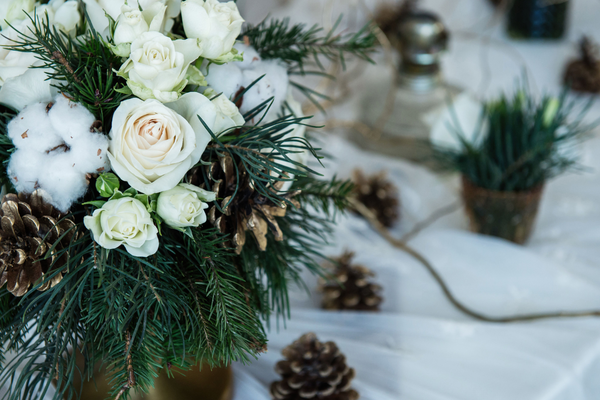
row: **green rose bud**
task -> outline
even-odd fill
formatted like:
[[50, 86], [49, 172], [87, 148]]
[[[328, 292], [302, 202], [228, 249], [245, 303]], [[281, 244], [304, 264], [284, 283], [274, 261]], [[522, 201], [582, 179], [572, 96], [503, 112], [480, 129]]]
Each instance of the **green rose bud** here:
[[118, 177], [112, 173], [103, 173], [97, 178], [96, 183], [96, 188], [102, 197], [110, 198], [120, 187], [120, 183]]

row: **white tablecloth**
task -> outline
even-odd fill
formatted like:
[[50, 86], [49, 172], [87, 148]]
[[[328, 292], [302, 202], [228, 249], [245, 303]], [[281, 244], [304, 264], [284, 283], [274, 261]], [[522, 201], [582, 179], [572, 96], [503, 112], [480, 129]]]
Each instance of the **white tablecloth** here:
[[[357, 371], [356, 386], [364, 400], [586, 400], [600, 397], [600, 319], [589, 318], [494, 325], [475, 321], [453, 309], [424, 267], [407, 255], [389, 246], [363, 220], [351, 215], [339, 221], [329, 255], [338, 255], [345, 249], [356, 251], [356, 261], [375, 270], [384, 289], [385, 302], [381, 314], [318, 311], [318, 292], [309, 297], [300, 291], [294, 293], [292, 317], [285, 330], [271, 332], [269, 352], [250, 366], [237, 366], [236, 400], [268, 399], [268, 384], [278, 378], [272, 370], [282, 348], [305, 332], [314, 331], [324, 340], [335, 340]], [[466, 231], [466, 218], [461, 210], [438, 221], [409, 242], [432, 262], [460, 300], [483, 313], [496, 316], [533, 312], [600, 309], [600, 139], [592, 139], [581, 148], [582, 163], [590, 169], [584, 173], [564, 175], [547, 185], [534, 235], [527, 246], [518, 246], [497, 239], [479, 236]], [[510, 42], [504, 37], [502, 25], [493, 18], [491, 7], [483, 0], [424, 0], [424, 6], [440, 11], [452, 33], [451, 50], [443, 61], [446, 79], [487, 99], [502, 90], [511, 91], [525, 68], [532, 88], [539, 92], [559, 92], [564, 63], [576, 54], [575, 43], [583, 33], [600, 37], [600, 2], [592, 0], [573, 0], [570, 32], [565, 40], [557, 42]], [[435, 210], [457, 199], [459, 185], [456, 176], [438, 176], [418, 166], [361, 151], [338, 136], [322, 134], [323, 147], [336, 158], [330, 162], [327, 175], [349, 176], [355, 166], [372, 173], [385, 168], [401, 192], [402, 220], [393, 231], [398, 237]], [[361, 24], [352, 7], [359, 0], [290, 0], [284, 8], [268, 8], [276, 16], [291, 15], [295, 22], [330, 22], [330, 15], [322, 7], [343, 10]], [[350, 119], [357, 112], [355, 99], [330, 112], [330, 117]], [[254, 1], [247, 8], [252, 18], [259, 19], [267, 13]], [[357, 77], [368, 82], [368, 77], [387, 73], [381, 65], [367, 71], [367, 77]], [[367, 84], [356, 81], [357, 97], [361, 91]], [[317, 280], [307, 275], [309, 286], [315, 289]], [[595, 104], [591, 116], [600, 116], [600, 107]], [[365, 1], [372, 9], [375, 1]]]

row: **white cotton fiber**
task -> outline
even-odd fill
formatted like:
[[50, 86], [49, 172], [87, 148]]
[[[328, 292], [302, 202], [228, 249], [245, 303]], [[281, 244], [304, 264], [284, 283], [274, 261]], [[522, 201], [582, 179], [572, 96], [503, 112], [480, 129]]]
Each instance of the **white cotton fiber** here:
[[[286, 65], [278, 60], [262, 60], [254, 48], [238, 42], [235, 47], [244, 57], [243, 62], [233, 62], [222, 65], [210, 65], [209, 70], [204, 70], [209, 87], [213, 89], [218, 93], [224, 93], [231, 101], [241, 88], [247, 88], [263, 75], [266, 76], [245, 92], [240, 110], [243, 115], [273, 96], [274, 101], [263, 123], [273, 121], [280, 113], [288, 92], [289, 80]], [[265, 113], [261, 113], [253, 120], [258, 121]]]
[[214, 89], [216, 93], [222, 93], [231, 100], [239, 90], [241, 87], [243, 78], [242, 71], [236, 63], [229, 63], [221, 65], [211, 65], [208, 70], [208, 75], [206, 76], [206, 80], [210, 87]]
[[248, 90], [244, 95], [244, 100], [240, 110], [243, 115], [253, 109], [265, 101], [273, 97], [273, 103], [265, 119], [266, 122], [276, 119], [280, 112], [287, 95], [289, 82], [287, 70], [278, 60], [268, 60], [256, 64], [254, 69], [244, 71], [243, 87], [248, 87], [259, 78], [264, 75], [264, 77]]
[[239, 65], [239, 68], [243, 70], [250, 69], [257, 63], [261, 61], [261, 58], [257, 51], [252, 47], [241, 43], [237, 43], [234, 47], [239, 53], [243, 55], [243, 62], [233, 63]]
[[29, 193], [38, 188], [44, 190], [49, 196], [53, 205], [63, 212], [67, 211], [71, 205], [85, 194], [88, 184], [86, 174], [97, 173], [107, 170], [109, 165], [107, 156], [108, 138], [103, 134], [94, 132], [91, 128], [95, 120], [94, 116], [83, 106], [73, 102], [59, 94], [52, 103], [39, 103], [28, 106], [8, 124], [8, 134], [18, 149], [11, 157], [7, 171], [17, 191]]

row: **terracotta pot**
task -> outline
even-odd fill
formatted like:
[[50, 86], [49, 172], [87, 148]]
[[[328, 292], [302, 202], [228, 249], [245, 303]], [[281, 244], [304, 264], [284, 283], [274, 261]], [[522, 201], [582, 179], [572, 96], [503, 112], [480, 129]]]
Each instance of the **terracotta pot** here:
[[[211, 369], [205, 365], [201, 370], [197, 367], [182, 374], [174, 370], [174, 378], [168, 378], [166, 373], [162, 371], [155, 381], [154, 388], [147, 394], [143, 395], [138, 392], [131, 391], [129, 399], [136, 400], [231, 400], [233, 396], [233, 375], [231, 367]], [[108, 393], [109, 389], [104, 375], [100, 372], [95, 375], [95, 382], [85, 382], [82, 387], [81, 400], [105, 400], [109, 398]], [[80, 382], [75, 382], [75, 387], [79, 387]]]
[[509, 192], [493, 191], [476, 186], [463, 176], [463, 189], [462, 193], [466, 211], [470, 221], [470, 227], [472, 231], [483, 234], [502, 238], [518, 244], [523, 244], [528, 240], [535, 222], [544, 186], [540, 185], [532, 190], [520, 192]]

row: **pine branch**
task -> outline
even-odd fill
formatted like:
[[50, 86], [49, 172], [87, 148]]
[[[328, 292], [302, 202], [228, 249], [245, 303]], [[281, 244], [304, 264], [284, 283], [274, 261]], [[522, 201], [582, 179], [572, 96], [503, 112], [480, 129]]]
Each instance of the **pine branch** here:
[[335, 215], [336, 212], [343, 212], [349, 207], [349, 197], [352, 192], [354, 185], [351, 180], [339, 180], [335, 176], [329, 181], [318, 180], [311, 176], [299, 178], [293, 187], [302, 191], [296, 198], [301, 204], [310, 206], [318, 210], [322, 211], [327, 215]]
[[272, 19], [268, 21], [264, 21], [255, 26], [251, 26], [241, 34], [258, 52], [263, 59], [279, 59], [287, 63], [292, 71], [304, 71], [305, 63], [312, 60], [319, 68], [323, 69], [320, 57], [333, 61], [338, 61], [345, 66], [345, 58], [347, 54], [372, 62], [369, 55], [374, 49], [376, 41], [371, 25], [367, 25], [355, 34], [347, 34], [335, 33], [341, 21], [341, 17], [329, 32], [324, 34], [323, 29], [315, 25], [309, 28], [302, 24], [290, 25], [289, 17], [282, 20]]

